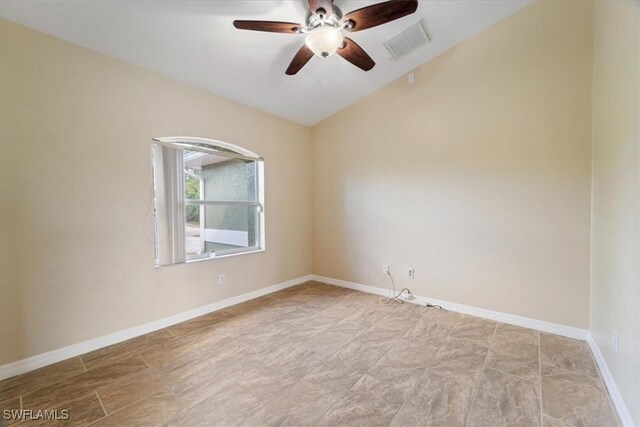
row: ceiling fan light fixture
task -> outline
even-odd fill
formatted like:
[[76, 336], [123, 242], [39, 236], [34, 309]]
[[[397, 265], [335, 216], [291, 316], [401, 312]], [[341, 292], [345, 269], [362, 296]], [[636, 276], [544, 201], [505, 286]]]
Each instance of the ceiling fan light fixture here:
[[279, 21], [247, 20], [236, 20], [232, 22], [237, 29], [287, 34], [305, 34], [305, 44], [297, 51], [286, 70], [285, 75], [295, 75], [315, 56], [326, 58], [337, 53], [342, 58], [364, 71], [370, 71], [375, 65], [375, 61], [353, 40], [343, 34], [357, 32], [382, 25], [414, 13], [418, 7], [418, 0], [389, 0], [363, 7], [344, 14], [339, 7], [334, 4], [334, 0], [307, 0], [309, 8], [303, 24]]
[[310, 50], [316, 55], [325, 58], [332, 55], [343, 45], [344, 37], [340, 29], [330, 26], [321, 26], [306, 34], [305, 43]]

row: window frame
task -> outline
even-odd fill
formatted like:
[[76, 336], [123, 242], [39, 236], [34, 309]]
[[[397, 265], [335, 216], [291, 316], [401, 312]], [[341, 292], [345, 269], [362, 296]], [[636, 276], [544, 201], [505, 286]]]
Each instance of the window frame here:
[[[256, 201], [212, 200], [202, 199], [204, 195], [200, 194], [201, 199], [186, 199], [184, 188], [184, 182], [186, 178], [184, 156], [182, 154], [182, 167], [180, 171], [182, 184], [178, 200], [178, 209], [191, 205], [200, 207], [217, 205], [226, 206], [240, 206], [255, 207], [257, 212], [256, 229], [256, 245], [244, 248], [243, 247], [201, 254], [197, 256], [187, 254], [186, 245], [186, 218], [183, 222], [182, 228], [178, 231], [185, 242], [184, 264], [260, 252], [266, 251], [264, 184], [264, 159], [253, 152], [242, 147], [225, 142], [211, 139], [195, 137], [165, 137], [161, 138], [153, 138], [153, 145], [162, 145], [185, 151], [197, 151], [218, 156], [255, 162], [255, 173]], [[158, 226], [158, 217], [154, 214], [154, 235], [156, 242], [155, 249], [156, 267], [159, 267]], [[156, 184], [154, 180], [154, 193]]]

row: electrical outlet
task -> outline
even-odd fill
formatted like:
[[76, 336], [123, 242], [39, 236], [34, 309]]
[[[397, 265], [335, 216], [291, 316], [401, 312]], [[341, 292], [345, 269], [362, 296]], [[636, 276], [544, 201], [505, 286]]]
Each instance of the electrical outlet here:
[[224, 274], [220, 274], [219, 277], [219, 284], [223, 285], [224, 284], [226, 283], [226, 279]]
[[390, 270], [389, 269], [389, 265], [384, 264], [382, 267], [383, 267], [383, 273], [385, 274], [389, 274]]
[[617, 330], [613, 330], [612, 339], [612, 346], [614, 351], [617, 352], [619, 347], [619, 338]]
[[415, 269], [411, 268], [408, 268], [407, 271], [407, 277], [412, 278], [410, 279], [415, 279]]

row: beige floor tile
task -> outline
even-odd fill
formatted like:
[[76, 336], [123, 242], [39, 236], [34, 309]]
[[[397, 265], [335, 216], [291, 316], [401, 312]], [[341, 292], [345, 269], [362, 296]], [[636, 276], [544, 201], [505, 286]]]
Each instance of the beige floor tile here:
[[[197, 343], [192, 344], [193, 353], [197, 353], [196, 360], [203, 360], [205, 359], [212, 363], [216, 361], [233, 355], [241, 351], [242, 349], [241, 345], [232, 338], [227, 336], [217, 335], [213, 335], [210, 337], [204, 337]], [[165, 365], [170, 364], [179, 366], [189, 359], [185, 354], [185, 357], [165, 362]]]
[[174, 418], [166, 425], [170, 426], [201, 427], [210, 426], [235, 426], [240, 425], [243, 421], [251, 416], [263, 406], [261, 402], [239, 385], [231, 385], [231, 386], [208, 398]]
[[362, 328], [356, 324], [350, 323], [340, 323], [311, 337], [308, 341], [304, 343], [305, 347], [318, 353], [324, 355], [333, 355], [345, 345], [358, 335], [363, 332]]
[[435, 307], [425, 307], [423, 316], [434, 321], [437, 321], [443, 324], [448, 323], [454, 325], [465, 315], [451, 311]]
[[534, 345], [538, 345], [538, 332], [534, 330], [506, 324], [499, 323], [496, 329], [492, 344], [492, 348], [499, 348], [505, 346], [509, 346], [514, 343]]
[[315, 281], [309, 281], [303, 285], [306, 293], [311, 293], [315, 295], [320, 295], [333, 294], [335, 291], [343, 289], [341, 287], [330, 285]]
[[313, 295], [309, 295], [302, 293], [297, 293], [299, 294], [290, 295], [285, 298], [278, 298], [265, 309], [273, 314], [280, 315], [284, 314], [301, 309], [305, 303], [312, 301], [314, 297]]
[[320, 366], [324, 363], [325, 357], [300, 345], [282, 356], [268, 362], [269, 366], [273, 366], [283, 371], [292, 377], [301, 378]]
[[365, 301], [364, 297], [363, 300], [376, 311], [381, 312], [387, 313], [394, 312], [400, 308], [403, 304], [393, 300], [387, 304], [380, 303], [380, 297], [373, 295], [368, 295], [368, 297]]
[[152, 367], [157, 366], [165, 366], [169, 365], [178, 366], [205, 358], [212, 360], [228, 356], [239, 350], [239, 347], [232, 338], [225, 335], [216, 334], [214, 330], [210, 329], [207, 333], [195, 336], [193, 334], [187, 337], [177, 338], [155, 346], [148, 350], [144, 350], [138, 354]]
[[185, 338], [175, 338], [149, 349], [142, 349], [139, 355], [152, 367], [161, 365], [168, 362], [168, 361], [181, 359], [182, 354], [193, 353], [193, 341]]
[[424, 314], [420, 318], [416, 319], [411, 329], [404, 334], [404, 338], [423, 341], [434, 341], [441, 342], [448, 336], [460, 319], [461, 316], [457, 313], [429, 308], [425, 310]]
[[487, 367], [532, 381], [537, 385], [539, 382], [540, 371], [539, 366], [539, 351], [537, 331], [510, 325], [498, 324], [486, 364]]
[[460, 381], [453, 378], [438, 374], [427, 369], [408, 397], [404, 404], [393, 419], [391, 426], [441, 426], [445, 427], [458, 426], [463, 426], [473, 398], [474, 386], [465, 381]]
[[464, 316], [456, 325], [449, 335], [449, 338], [456, 339], [466, 340], [488, 347], [490, 344], [497, 326], [496, 322], [491, 321], [471, 316]]
[[382, 363], [392, 366], [405, 367], [427, 367], [437, 353], [442, 343], [435, 341], [426, 341], [401, 338], [394, 342], [388, 352], [384, 355]]
[[352, 391], [378, 398], [382, 398], [386, 401], [401, 404], [406, 398], [425, 370], [421, 367], [401, 367], [390, 365], [383, 363], [379, 363], [373, 367], [362, 377], [358, 380], [351, 390]]
[[371, 427], [382, 426], [386, 426], [390, 423], [401, 404], [397, 400], [392, 398], [388, 399], [384, 394], [378, 395], [365, 391], [352, 391], [342, 398], [327, 411], [323, 415], [314, 425], [323, 426], [366, 426]]
[[304, 316], [292, 322], [276, 322], [272, 325], [278, 330], [278, 334], [282, 336], [286, 341], [298, 343], [298, 344], [303, 342], [320, 332], [327, 329], [336, 323], [333, 323], [322, 325], [321, 322], [310, 322], [311, 319], [315, 319], [317, 315], [311, 316]]
[[541, 426], [540, 402], [537, 397], [536, 385], [532, 382], [490, 369], [484, 369], [467, 421], [466, 425], [470, 427], [491, 427], [500, 425], [511, 426]]
[[354, 385], [365, 373], [367, 369], [357, 369], [351, 366], [348, 366], [337, 360], [328, 360], [302, 378], [306, 382], [311, 384], [318, 389], [324, 390], [328, 393], [347, 391], [351, 389]]
[[178, 337], [190, 334], [195, 330], [213, 326], [233, 317], [233, 316], [228, 310], [220, 310], [174, 325], [167, 329], [174, 335]]
[[245, 315], [238, 316], [211, 328], [212, 333], [230, 337], [239, 342], [246, 342], [251, 336], [260, 338], [261, 335], [270, 335], [282, 327], [274, 326], [275, 320], [273, 315], [265, 314], [260, 314], [259, 318], [244, 319]]
[[241, 303], [228, 307], [225, 310], [230, 314], [236, 316], [241, 314], [261, 311], [266, 309], [266, 307], [274, 302], [274, 298], [270, 295], [266, 295], [261, 297]]
[[392, 346], [394, 342], [398, 339], [398, 335], [392, 331], [371, 329], [359, 335], [339, 350], [333, 357], [334, 358], [341, 361], [346, 364], [358, 368], [363, 368], [367, 369], [375, 364]]
[[338, 325], [346, 324], [358, 327], [363, 331], [373, 326], [381, 320], [385, 313], [374, 310], [374, 307], [367, 303], [367, 306], [347, 307], [351, 312], [349, 315], [338, 322]]
[[169, 386], [169, 392], [179, 400], [185, 407], [191, 407], [239, 381], [256, 362], [247, 357], [240, 357], [234, 355], [205, 365], [204, 367], [196, 369], [187, 369], [180, 375], [178, 379]]
[[92, 424], [91, 427], [101, 427], [105, 426], [114, 427], [118, 427], [155, 426], [163, 424], [185, 410], [176, 398], [170, 394], [164, 392], [160, 392], [133, 404]]
[[[306, 348], [302, 344], [315, 335], [308, 331], [294, 330], [296, 331], [282, 332], [287, 336], [280, 338], [271, 345], [264, 346], [261, 352], [256, 355], [264, 360], [269, 365], [298, 351], [310, 351], [314, 353], [314, 351]], [[310, 355], [313, 353], [306, 353]]]
[[36, 410], [41, 409], [51, 409], [63, 403], [83, 396], [94, 390], [111, 382], [114, 382], [124, 377], [149, 368], [139, 356], [136, 356], [118, 361], [107, 366], [92, 370], [73, 377], [61, 382], [53, 384], [25, 395], [22, 398], [24, 408]]
[[11, 398], [29, 393], [49, 385], [62, 381], [86, 371], [79, 357], [74, 357], [33, 371], [17, 376], [8, 379], [0, 382], [0, 401], [5, 401]]
[[618, 426], [617, 419], [611, 408], [607, 394], [599, 378], [559, 368], [542, 365], [542, 387], [543, 409], [544, 413], [558, 420], [578, 426]]
[[144, 335], [82, 355], [81, 358], [87, 370], [93, 369], [99, 366], [103, 366], [113, 362], [124, 358], [133, 356], [143, 350], [147, 351], [156, 346], [174, 339], [173, 335], [165, 329], [162, 329], [157, 331]]
[[[340, 305], [344, 307], [350, 308], [354, 310], [376, 310], [377, 301], [377, 297], [371, 295], [363, 294], [359, 292], [355, 292], [344, 295], [339, 302]], [[395, 306], [385, 306], [384, 310], [390, 310], [395, 309]]]
[[277, 300], [285, 299], [291, 296], [297, 294], [302, 293], [308, 288], [303, 284], [298, 285], [283, 289], [269, 294], [270, 297]]
[[322, 311], [316, 315], [307, 318], [303, 323], [304, 327], [306, 327], [309, 331], [313, 331], [312, 335], [314, 335], [335, 326], [343, 317], [338, 317], [338, 313], [334, 312], [330, 312]]
[[484, 364], [489, 349], [484, 346], [477, 344], [472, 341], [462, 340], [451, 340], [442, 345], [438, 352], [429, 365], [429, 369], [433, 372], [458, 379], [476, 385]]
[[550, 417], [544, 414], [543, 419], [543, 426], [546, 427], [575, 427], [570, 424], [568, 424]]
[[599, 374], [589, 348], [586, 342], [560, 336], [544, 333], [540, 333], [540, 340], [541, 360], [543, 364], [567, 369], [575, 372], [579, 372], [593, 376], [597, 378]]
[[274, 331], [259, 337], [243, 337], [234, 341], [240, 346], [240, 350], [244, 355], [249, 355], [254, 358], [263, 360], [267, 364], [271, 361], [283, 356], [287, 353], [292, 351], [301, 346], [304, 341], [309, 338], [309, 335], [305, 336], [302, 342], [293, 340], [288, 332], [282, 331]]
[[381, 313], [380, 318], [372, 327], [374, 330], [392, 332], [399, 337], [404, 335], [413, 328], [417, 320], [418, 319], [408, 316], [398, 315], [398, 309], [397, 311], [386, 313]]
[[[19, 396], [0, 402], [0, 426], [12, 426], [20, 422], [20, 415], [18, 411], [21, 409], [21, 401]], [[4, 412], [6, 411], [11, 411], [8, 413]]]
[[316, 296], [311, 300], [305, 303], [302, 307], [303, 309], [308, 310], [319, 311], [324, 310], [333, 306], [337, 304], [336, 298], [330, 297], [325, 295], [320, 296]]
[[133, 403], [148, 397], [160, 391], [168, 391], [169, 387], [176, 382], [184, 375], [186, 370], [191, 370], [196, 371], [210, 365], [205, 361], [198, 364], [190, 364], [174, 369], [155, 366], [132, 375], [127, 376], [115, 382], [110, 383], [105, 386], [97, 388], [97, 392], [103, 404], [107, 414], [111, 414]]
[[427, 308], [421, 305], [414, 304], [410, 303], [404, 303], [400, 304], [396, 310], [400, 315], [404, 315], [416, 318], [420, 317], [426, 313]]
[[315, 317], [308, 320], [313, 323], [317, 319], [321, 319], [332, 324], [334, 324], [346, 318], [353, 314], [353, 310], [338, 303], [337, 303], [323, 310]]
[[533, 381], [537, 384], [539, 376], [539, 355], [538, 346], [534, 344], [525, 343], [514, 341], [514, 342], [495, 347], [490, 350], [486, 365], [487, 367], [528, 380]]
[[46, 420], [31, 421], [26, 423], [29, 427], [42, 426], [83, 426], [104, 418], [106, 415], [98, 398], [95, 392], [92, 392], [87, 395], [66, 403], [65, 403], [53, 409], [60, 414], [64, 411], [68, 411], [68, 419]]
[[279, 313], [272, 313], [271, 316], [272, 321], [271, 323], [272, 327], [287, 327], [285, 328], [306, 326], [306, 320], [315, 317], [323, 310], [314, 308], [305, 304], [306, 305], [299, 306], [285, 313], [277, 314]]
[[298, 306], [303, 306], [307, 303], [315, 301], [322, 301], [326, 300], [325, 295], [328, 291], [325, 291], [324, 288], [318, 287], [307, 287], [300, 292], [287, 298], [288, 301], [292, 301], [296, 302]]
[[243, 423], [246, 426], [298, 426], [311, 425], [335, 403], [343, 395], [349, 390], [331, 390], [320, 388], [309, 382], [301, 380], [282, 394], [277, 396]]
[[276, 396], [282, 393], [299, 381], [301, 377], [291, 375], [287, 370], [282, 367], [276, 366], [268, 366], [258, 362], [257, 364], [248, 369], [246, 374], [237, 383], [263, 402], [268, 402]]
[[[466, 419], [469, 425], [534, 425], [541, 395], [546, 425], [615, 425], [616, 419], [585, 343], [534, 331], [446, 311], [405, 304], [380, 304], [377, 296], [317, 283], [306, 283], [172, 327], [175, 335], [163, 330], [81, 356], [87, 363], [88, 372], [78, 357], [0, 383], [0, 400], [5, 406], [32, 409], [75, 408], [80, 425], [105, 415], [95, 424], [124, 426], [139, 425], [192, 425], [332, 425], [462, 425]], [[539, 353], [543, 358], [544, 381], [540, 381]]]

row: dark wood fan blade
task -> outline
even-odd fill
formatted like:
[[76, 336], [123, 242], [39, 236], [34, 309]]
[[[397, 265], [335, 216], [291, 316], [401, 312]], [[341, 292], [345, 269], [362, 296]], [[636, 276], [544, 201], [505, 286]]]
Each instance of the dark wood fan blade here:
[[268, 32], [296, 34], [298, 33], [294, 30], [301, 26], [299, 24], [287, 22], [267, 21], [236, 20], [233, 23], [234, 27], [244, 30], [248, 30]]
[[418, 0], [392, 0], [385, 2], [376, 4], [352, 11], [345, 15], [343, 21], [352, 21], [352, 27], [345, 28], [347, 31], [354, 32], [370, 28], [390, 22], [413, 13], [417, 10]]
[[314, 55], [312, 51], [305, 45], [303, 45], [293, 58], [286, 71], [286, 75], [293, 75], [295, 74], [306, 65], [306, 64]]
[[349, 62], [365, 71], [371, 70], [375, 65], [375, 63], [371, 57], [355, 42], [345, 36], [344, 41], [344, 47], [337, 50], [338, 54]]
[[320, 9], [324, 9], [326, 13], [326, 14], [330, 14], [332, 12], [333, 8], [333, 0], [308, 0], [309, 6], [311, 13], [315, 13]]

